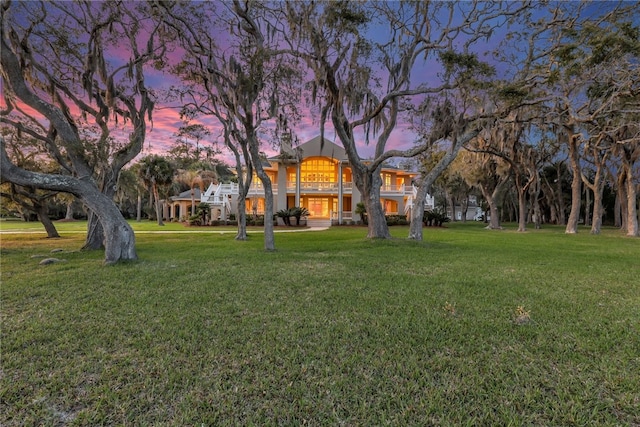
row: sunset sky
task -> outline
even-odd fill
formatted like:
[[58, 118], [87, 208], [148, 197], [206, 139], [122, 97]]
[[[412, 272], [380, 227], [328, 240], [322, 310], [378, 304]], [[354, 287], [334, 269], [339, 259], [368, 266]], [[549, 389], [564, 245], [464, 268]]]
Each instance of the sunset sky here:
[[[183, 123], [179, 116], [179, 105], [159, 102], [153, 113], [153, 123], [149, 125], [144, 150], [141, 156], [153, 153], [163, 154], [176, 142], [175, 134]], [[301, 99], [300, 107], [302, 115], [300, 121], [292, 125], [299, 142], [303, 143], [320, 134], [319, 115], [312, 113]], [[414, 82], [426, 81], [438, 85], [439, 64], [431, 56], [427, 61], [419, 60], [413, 72], [412, 78]], [[503, 68], [493, 60], [490, 52], [496, 48], [506, 33], [505, 26], [495, 30], [491, 39], [478, 41], [475, 50], [478, 54], [480, 60], [491, 62], [499, 69]], [[408, 124], [400, 121], [387, 143], [387, 150], [399, 148], [410, 148], [416, 139], [415, 135], [409, 128]], [[201, 116], [191, 123], [200, 123], [208, 127], [212, 132], [208, 140], [201, 141], [201, 145], [210, 145], [216, 141], [220, 141], [217, 147], [223, 150], [222, 157], [230, 163], [230, 157], [224, 150], [224, 146], [221, 141], [220, 126], [215, 118]], [[179, 81], [166, 70], [160, 71], [152, 70], [147, 77], [148, 86], [157, 91], [165, 90], [174, 85], [180, 85]], [[360, 156], [366, 158], [373, 154], [373, 146], [365, 146], [362, 128], [356, 128], [356, 138], [360, 141], [359, 150]], [[325, 125], [325, 138], [340, 144], [333, 131], [330, 121]], [[590, 7], [594, 12], [611, 7], [608, 2], [593, 2]], [[373, 40], [377, 37], [386, 38], [385, 30], [380, 28], [372, 27], [370, 31]], [[112, 57], [117, 61], [127, 62], [127, 51], [119, 51], [115, 50]], [[268, 155], [276, 154], [269, 144], [265, 143], [263, 149]], [[126, 128], [118, 134], [126, 136]], [[22, 6], [28, 7], [28, 3], [21, 3]], [[227, 34], [221, 34], [222, 41]], [[460, 3], [459, 7], [464, 7], [464, 3]], [[117, 55], [124, 55], [120, 59]]]

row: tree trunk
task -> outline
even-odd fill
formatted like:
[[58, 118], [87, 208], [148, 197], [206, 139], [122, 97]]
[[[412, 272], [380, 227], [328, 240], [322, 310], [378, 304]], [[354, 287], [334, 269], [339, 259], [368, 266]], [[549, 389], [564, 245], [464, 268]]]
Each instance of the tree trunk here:
[[153, 189], [153, 193], [155, 201], [155, 210], [157, 218], [157, 225], [160, 226], [164, 226], [163, 217], [162, 207], [162, 203], [159, 197], [159, 193], [158, 186], [154, 184]]
[[252, 177], [248, 177], [248, 181], [245, 183], [243, 179], [239, 174], [238, 178], [239, 184], [239, 193], [237, 199], [237, 232], [234, 240], [241, 240], [243, 241], [248, 239], [247, 233], [246, 218], [246, 198], [250, 185]]
[[237, 216], [238, 226], [236, 235], [234, 240], [247, 240], [246, 215], [245, 203], [245, 199], [239, 195], [237, 201], [238, 199]]
[[419, 186], [415, 197], [413, 201], [408, 238], [414, 240], [423, 241], [423, 221], [425, 206], [426, 195], [429, 189], [424, 185]]
[[[590, 234], [600, 234], [601, 230], [603, 214], [604, 214], [603, 199], [604, 185], [605, 183], [601, 164], [597, 164], [596, 172], [594, 178], [593, 183], [589, 182], [585, 176], [583, 179], [588, 195], [591, 190], [593, 193], [593, 206], [591, 228]], [[589, 200], [587, 197], [587, 206], [589, 206]], [[587, 211], [584, 215], [588, 215]]]
[[[136, 215], [136, 220], [137, 222], [141, 222], [142, 214], [142, 196], [140, 191], [138, 190], [137, 198]], [[176, 219], [179, 220], [179, 218]]]
[[559, 219], [558, 213], [557, 211], [555, 202], [547, 199], [550, 203], [549, 204], [550, 216], [549, 221], [554, 224], [560, 224]]
[[[89, 211], [88, 220], [87, 234], [83, 248], [85, 250], [98, 250], [104, 248], [104, 243], [105, 239], [103, 226], [99, 222], [99, 218], [93, 215]], [[113, 172], [112, 168], [108, 166], [104, 174], [98, 174], [100, 175], [98, 187], [99, 191], [109, 199], [113, 201], [116, 192], [117, 184], [117, 173]]]
[[566, 223], [566, 216], [564, 199], [564, 195], [562, 189], [561, 171], [561, 167], [562, 163], [558, 163], [557, 168], [557, 182], [556, 180], [557, 187], [556, 194], [558, 205], [558, 224], [565, 225]]
[[259, 144], [257, 138], [253, 129], [244, 128], [247, 130], [247, 138], [249, 142], [249, 148], [253, 165], [257, 176], [261, 181], [263, 185], [265, 198], [264, 227], [264, 250], [271, 251], [275, 250], [275, 245], [273, 221], [273, 199], [272, 184], [270, 179], [263, 167], [259, 151]]
[[620, 228], [622, 223], [621, 216], [621, 205], [620, 192], [618, 188], [616, 188], [615, 200], [614, 205], [614, 227]]
[[[238, 173], [238, 181], [239, 193], [237, 199], [237, 215], [238, 227], [235, 239], [243, 241], [248, 239], [246, 221], [246, 199], [252, 180], [252, 175], [247, 175], [247, 180], [245, 183], [242, 173]], [[242, 167], [239, 162], [237, 170], [241, 171]]]
[[540, 177], [538, 176], [532, 186], [531, 185], [530, 197], [533, 209], [533, 220], [535, 229], [541, 229], [543, 220], [542, 219], [542, 213], [540, 205], [540, 194], [542, 191], [542, 185]]
[[48, 215], [48, 207], [43, 204], [38, 204], [34, 206], [34, 207], [40, 221], [43, 225], [47, 234], [47, 238], [59, 238], [60, 236], [55, 226], [51, 220]]
[[619, 226], [621, 230], [627, 230], [628, 210], [628, 205], [627, 201], [628, 199], [626, 177], [626, 171], [622, 166], [618, 173], [617, 183], [618, 191], [618, 196], [620, 199], [620, 214], [621, 222]]
[[68, 203], [67, 204], [66, 209], [65, 220], [68, 221], [72, 221], [74, 220], [74, 216], [73, 205], [75, 201], [76, 200], [72, 200]]
[[377, 238], [388, 239], [391, 237], [382, 206], [380, 202], [380, 189], [382, 184], [382, 180], [380, 176], [380, 167], [373, 172], [367, 171], [362, 188], [358, 188], [363, 196], [362, 200], [366, 207], [368, 232], [367, 237], [373, 239]]
[[590, 190], [588, 186], [586, 186], [585, 191], [585, 207], [584, 218], [585, 216], [584, 225], [589, 227], [590, 223], [589, 208], [591, 204], [590, 195], [591, 195]]
[[463, 135], [455, 139], [455, 141], [452, 146], [445, 154], [431, 171], [420, 181], [416, 195], [413, 204], [414, 206], [411, 212], [411, 220], [408, 239], [421, 240], [424, 238], [422, 232], [425, 201], [426, 197], [432, 186], [435, 181], [449, 165], [453, 162], [462, 146], [478, 135], [479, 131], [475, 128], [466, 131]]
[[569, 138], [569, 150], [570, 164], [573, 175], [571, 185], [571, 208], [565, 231], [568, 234], [576, 234], [578, 231], [578, 224], [581, 207], [582, 184], [581, 171], [578, 149], [578, 136], [573, 134]]
[[104, 230], [101, 224], [98, 216], [93, 213], [93, 211], [89, 210], [88, 214], [87, 231], [87, 235], [85, 239], [85, 242], [82, 248], [84, 250], [99, 250], [104, 248], [105, 241]]
[[521, 180], [521, 175], [516, 172], [515, 175], [515, 183], [517, 195], [518, 205], [518, 232], [526, 232], [527, 217], [526, 196], [526, 190], [523, 186]]
[[534, 227], [538, 230], [542, 228], [542, 214], [539, 201], [537, 198], [533, 200], [534, 223]]
[[[351, 166], [354, 184], [360, 193], [367, 212], [367, 224], [368, 230], [367, 237], [372, 239], [376, 238], [387, 239], [391, 237], [380, 200], [380, 189], [382, 184], [382, 180], [380, 175], [381, 169], [381, 164], [373, 170], [364, 163], [358, 154], [352, 130], [341, 106], [335, 104], [332, 113], [332, 120], [334, 127], [345, 150]], [[380, 138], [384, 138], [381, 134]]]
[[486, 227], [489, 229], [503, 229], [500, 225], [499, 213], [496, 201], [497, 195], [499, 190], [499, 186], [496, 186], [493, 191], [494, 192], [489, 193], [489, 190], [483, 186], [480, 186], [480, 188], [484, 198], [489, 206], [489, 225]]
[[603, 213], [604, 213], [603, 202], [603, 187], [604, 186], [600, 185], [598, 190], [594, 191], [593, 208], [593, 220], [591, 226], [590, 234], [600, 234], [601, 230]]
[[457, 221], [455, 205], [455, 197], [452, 195], [448, 195], [447, 199], [450, 207], [451, 213], [451, 220], [454, 221], [452, 222]]
[[637, 209], [637, 192], [635, 184], [633, 180], [633, 171], [630, 165], [625, 165], [626, 173], [627, 210], [627, 221], [626, 219], [627, 227], [627, 236], [635, 237], [639, 236]]
[[526, 194], [522, 189], [518, 188], [517, 190], [518, 196], [518, 232], [526, 232], [527, 217]]
[[467, 221], [467, 216], [469, 201], [469, 195], [465, 194], [461, 202], [461, 221], [464, 223], [468, 222]]

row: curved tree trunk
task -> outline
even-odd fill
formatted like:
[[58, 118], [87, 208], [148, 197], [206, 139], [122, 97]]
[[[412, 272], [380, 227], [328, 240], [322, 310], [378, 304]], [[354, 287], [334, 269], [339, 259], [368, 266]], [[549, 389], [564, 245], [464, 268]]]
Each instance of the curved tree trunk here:
[[87, 231], [87, 235], [82, 250], [99, 250], [104, 248], [104, 239], [105, 241], [104, 231], [101, 224], [100, 225], [99, 217], [90, 210], [88, 214]]
[[97, 215], [104, 230], [105, 264], [112, 264], [122, 260], [133, 260], [137, 259], [135, 247], [135, 236], [133, 230], [123, 217], [113, 200], [104, 195], [91, 180], [78, 179], [71, 176], [43, 174], [24, 170], [17, 167], [11, 163], [6, 152], [4, 139], [0, 136], [0, 168], [2, 179], [16, 184], [25, 186], [29, 185], [48, 190], [68, 192], [76, 196], [93, 212]]
[[[465, 132], [461, 137], [455, 138], [455, 142], [430, 172], [420, 181], [411, 213], [411, 219], [408, 238], [421, 241], [423, 237], [422, 231], [424, 211], [426, 197], [432, 186], [435, 181], [442, 173], [455, 159], [459, 151], [464, 144], [476, 137], [479, 133], [478, 129], [474, 128]], [[466, 209], [463, 214], [466, 215]]]
[[40, 221], [43, 225], [47, 234], [47, 238], [59, 238], [60, 236], [55, 226], [51, 220], [48, 215], [48, 209], [46, 205], [40, 204], [34, 205], [34, 207]]
[[367, 238], [376, 238], [387, 239], [391, 237], [382, 206], [380, 202], [380, 189], [382, 184], [382, 180], [380, 176], [380, 168], [376, 168], [373, 172], [365, 166], [360, 164], [360, 167], [353, 167], [353, 177], [356, 187], [360, 193], [367, 212]]
[[270, 178], [264, 170], [261, 160], [259, 150], [259, 144], [256, 136], [254, 132], [251, 132], [249, 128], [247, 133], [249, 142], [249, 149], [256, 174], [263, 184], [265, 199], [264, 226], [264, 250], [271, 251], [275, 250], [275, 244], [273, 222], [273, 199], [272, 184]]
[[365, 205], [367, 214], [367, 223], [368, 231], [367, 238], [378, 238], [387, 239], [391, 238], [384, 211], [380, 202], [380, 189], [382, 184], [382, 180], [378, 168], [373, 172], [368, 172], [364, 180], [364, 184], [361, 190], [363, 197], [362, 201]]
[[[118, 183], [118, 176], [124, 164], [119, 161], [114, 161], [114, 163], [105, 165], [101, 172], [98, 173], [98, 190], [110, 200], [114, 201], [115, 196]], [[88, 221], [87, 234], [83, 248], [85, 250], [98, 250], [105, 247], [105, 243], [104, 229], [100, 221], [99, 216], [93, 215], [91, 209], [88, 216]], [[121, 216], [120, 208], [116, 206]]]
[[499, 213], [496, 199], [499, 191], [499, 185], [492, 191], [494, 192], [489, 193], [489, 190], [481, 186], [480, 188], [484, 198], [489, 206], [489, 225], [485, 228], [492, 229], [503, 229], [500, 225]]
[[[238, 227], [235, 239], [243, 241], [248, 239], [246, 221], [246, 198], [250, 188], [253, 177], [253, 168], [248, 150], [247, 145], [240, 140], [238, 142], [242, 151], [242, 156], [238, 147], [231, 142], [229, 128], [231, 123], [220, 118], [225, 127], [225, 144], [233, 153], [235, 158], [239, 192], [237, 199], [237, 217]], [[247, 167], [246, 176], [243, 172], [242, 161], [242, 157], [246, 160]]]

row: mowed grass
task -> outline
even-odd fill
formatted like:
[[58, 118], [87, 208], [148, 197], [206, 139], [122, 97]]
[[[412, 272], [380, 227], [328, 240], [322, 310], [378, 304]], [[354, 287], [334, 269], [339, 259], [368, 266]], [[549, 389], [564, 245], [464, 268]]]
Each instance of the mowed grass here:
[[[2, 358], [0, 401], [0, 425], [352, 425], [515, 425], [640, 425], [640, 240], [622, 237], [617, 230], [608, 229], [600, 236], [564, 234], [561, 227], [516, 234], [515, 227], [499, 232], [484, 230], [480, 224], [453, 224], [441, 229], [425, 228], [425, 242], [406, 241], [407, 227], [392, 227], [393, 241], [366, 240], [364, 228], [334, 228], [324, 231], [276, 234], [277, 252], [263, 252], [262, 235], [252, 235], [248, 242], [235, 242], [233, 233], [139, 234], [136, 239], [140, 260], [103, 268], [101, 252], [76, 252], [83, 242], [83, 234], [63, 232], [63, 238], [51, 240], [32, 234], [2, 235]], [[62, 258], [67, 261], [40, 267], [38, 254]], [[49, 254], [56, 247], [67, 252]]]

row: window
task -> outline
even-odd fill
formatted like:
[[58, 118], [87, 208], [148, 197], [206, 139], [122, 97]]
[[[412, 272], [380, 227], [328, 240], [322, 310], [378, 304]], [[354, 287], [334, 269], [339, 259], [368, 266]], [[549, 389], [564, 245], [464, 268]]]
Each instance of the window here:
[[392, 188], [392, 179], [393, 175], [389, 173], [382, 173], [381, 177], [383, 182], [383, 189], [388, 191], [393, 189]]
[[307, 201], [309, 211], [312, 217], [329, 217], [329, 198], [308, 198]]
[[301, 165], [301, 182], [318, 182], [333, 183], [337, 182], [337, 175], [336, 166], [332, 161], [322, 158], [311, 158], [304, 161]]

